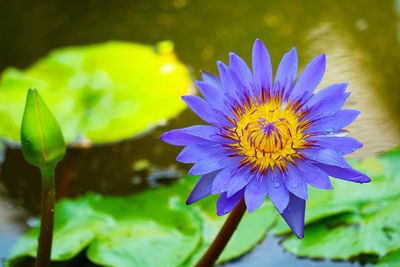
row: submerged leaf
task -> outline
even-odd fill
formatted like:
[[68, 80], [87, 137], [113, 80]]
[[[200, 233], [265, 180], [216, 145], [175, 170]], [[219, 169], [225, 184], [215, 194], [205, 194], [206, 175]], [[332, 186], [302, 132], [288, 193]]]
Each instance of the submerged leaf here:
[[108, 42], [100, 44], [64, 48], [53, 51], [46, 57], [41, 59], [25, 71], [12, 68], [7, 69], [1, 74], [0, 89], [0, 121], [0, 132], [2, 137], [11, 141], [19, 142], [19, 134], [20, 122], [23, 112], [26, 89], [32, 86], [38, 88], [61, 125], [67, 143], [76, 142], [83, 140], [96, 143], [104, 143], [132, 137], [174, 116], [185, 108], [184, 103], [180, 99], [180, 95], [189, 94], [192, 87], [190, 76], [187, 67], [177, 60], [170, 43], [164, 43], [157, 45], [162, 48], [157, 54], [151, 46], [122, 42]]

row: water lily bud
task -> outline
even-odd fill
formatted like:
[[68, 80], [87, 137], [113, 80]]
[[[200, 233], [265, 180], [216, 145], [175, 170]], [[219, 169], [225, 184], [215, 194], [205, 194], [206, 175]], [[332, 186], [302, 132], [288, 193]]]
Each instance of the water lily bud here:
[[48, 166], [55, 166], [64, 156], [66, 151], [66, 147], [63, 135], [60, 127], [56, 119], [35, 88], [30, 88], [28, 91], [25, 108], [22, 120], [21, 131], [21, 144], [23, 153], [26, 160], [31, 164], [40, 168]]

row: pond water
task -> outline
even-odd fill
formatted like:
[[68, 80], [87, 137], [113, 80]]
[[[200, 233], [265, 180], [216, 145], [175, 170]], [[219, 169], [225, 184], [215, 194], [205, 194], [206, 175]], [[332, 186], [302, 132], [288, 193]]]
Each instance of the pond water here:
[[[375, 155], [398, 145], [400, 141], [400, 75], [400, 45], [400, 1], [211, 1], [191, 1], [187, 0], [161, 1], [83, 1], [75, 2], [63, 0], [53, 1], [1, 1], [0, 6], [0, 24], [2, 42], [0, 42], [0, 71], [9, 66], [25, 68], [53, 49], [66, 46], [96, 43], [111, 40], [122, 40], [150, 44], [165, 40], [173, 40], [178, 58], [190, 67], [194, 78], [198, 78], [200, 69], [216, 73], [216, 63], [218, 59], [227, 62], [229, 52], [233, 51], [250, 63], [252, 44], [257, 37], [266, 44], [270, 52], [275, 70], [283, 54], [295, 46], [298, 52], [300, 70], [313, 57], [321, 53], [327, 53], [327, 71], [320, 87], [337, 82], [349, 82], [349, 90], [353, 92], [346, 105], [361, 110], [361, 115], [349, 129], [351, 134], [363, 143], [365, 147], [352, 156]], [[190, 111], [186, 110], [166, 125], [138, 138], [104, 146], [87, 149], [71, 148], [57, 170], [57, 186], [58, 198], [80, 195], [88, 191], [93, 191], [105, 194], [130, 194], [161, 183], [171, 183], [188, 170], [188, 166], [176, 163], [175, 158], [180, 149], [162, 143], [158, 137], [167, 129], [184, 127], [201, 122]], [[39, 171], [25, 163], [20, 149], [9, 147], [6, 152], [0, 175], [1, 188], [0, 197], [0, 258], [6, 258], [12, 245], [27, 226], [31, 217], [39, 213], [40, 180]], [[284, 252], [277, 238], [269, 236], [251, 252], [227, 264], [229, 266], [315, 266], [358, 266], [360, 262], [338, 262], [301, 259]], [[143, 159], [150, 162], [150, 168], [138, 172], [133, 166]]]

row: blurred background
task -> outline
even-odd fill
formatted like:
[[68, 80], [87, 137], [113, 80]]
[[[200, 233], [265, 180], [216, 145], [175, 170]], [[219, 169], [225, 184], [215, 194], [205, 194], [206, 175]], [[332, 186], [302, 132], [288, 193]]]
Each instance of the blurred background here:
[[[348, 129], [351, 135], [363, 143], [364, 147], [350, 156], [354, 158], [374, 157], [398, 146], [400, 142], [400, 0], [374, 1], [370, 0], [338, 1], [285, 1], [279, 0], [257, 1], [194, 1], [188, 0], [154, 1], [150, 0], [140, 1], [105, 0], [87, 1], [25, 1], [17, 0], [13, 1], [0, 1], [0, 72], [12, 67], [24, 70], [55, 49], [72, 46], [88, 45], [111, 41], [133, 42], [154, 47], [157, 43], [167, 40], [174, 46], [174, 54], [187, 69], [192, 80], [198, 79], [201, 69], [217, 74], [216, 61], [221, 60], [227, 63], [229, 52], [233, 51], [250, 64], [252, 44], [256, 38], [262, 40], [270, 52], [274, 70], [276, 70], [282, 56], [294, 46], [298, 51], [300, 71], [316, 54], [325, 53], [327, 57], [327, 70], [319, 89], [333, 83], [349, 82], [348, 91], [352, 92], [345, 107], [361, 110], [361, 115]], [[158, 139], [165, 130], [202, 123], [191, 111], [186, 109], [161, 124], [131, 138], [93, 145], [89, 142], [79, 142], [70, 145], [66, 156], [57, 170], [57, 199], [80, 196], [89, 191], [107, 195], [128, 195], [162, 185], [170, 185], [185, 174], [189, 167], [174, 161], [180, 149], [163, 143]], [[17, 144], [10, 142], [4, 142], [0, 179], [0, 257], [4, 262], [10, 255], [12, 247], [40, 212], [40, 172], [26, 163]], [[376, 258], [356, 257], [349, 260], [333, 261], [326, 259], [299, 258], [288, 252], [279, 244], [280, 238], [270, 236], [245, 255], [226, 264], [230, 266], [283, 266], [355, 266], [376, 264]], [[180, 89], [188, 93], [194, 90], [190, 85]]]

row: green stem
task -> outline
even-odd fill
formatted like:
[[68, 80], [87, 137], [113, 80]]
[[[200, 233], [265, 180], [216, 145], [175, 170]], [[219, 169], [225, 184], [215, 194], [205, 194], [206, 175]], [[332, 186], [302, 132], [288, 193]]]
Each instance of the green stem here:
[[41, 214], [42, 212], [39, 240], [38, 250], [36, 262], [36, 267], [46, 267], [50, 266], [51, 251], [52, 245], [52, 240], [54, 220], [55, 189], [55, 167], [51, 166], [41, 167], [42, 179], [42, 200]]
[[246, 210], [246, 206], [243, 197], [240, 202], [236, 206], [230, 213], [227, 219], [212, 243], [202, 257], [197, 263], [194, 267], [208, 267], [213, 266], [227, 244], [236, 229], [242, 218]]

